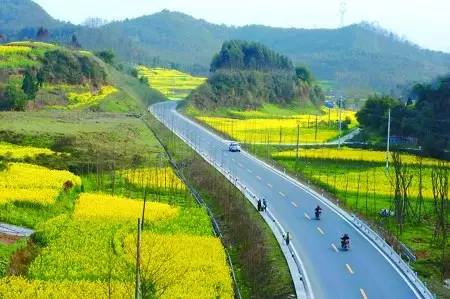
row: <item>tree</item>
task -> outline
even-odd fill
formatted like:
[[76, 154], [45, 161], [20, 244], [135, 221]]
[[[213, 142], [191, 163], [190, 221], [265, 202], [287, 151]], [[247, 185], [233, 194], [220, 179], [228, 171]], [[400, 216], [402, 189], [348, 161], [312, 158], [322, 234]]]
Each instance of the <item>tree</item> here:
[[432, 171], [432, 186], [434, 202], [434, 208], [436, 217], [435, 224], [435, 228], [433, 237], [433, 241], [442, 249], [441, 256], [442, 267], [441, 268], [441, 276], [444, 278], [449, 266], [446, 259], [446, 249], [448, 241], [449, 217], [449, 212], [448, 187], [449, 189], [448, 180], [449, 176], [448, 173], [448, 169], [441, 161]]
[[308, 83], [309, 84], [314, 80], [313, 76], [310, 70], [305, 66], [299, 66], [295, 68], [295, 71], [297, 79]]
[[13, 110], [16, 111], [20, 111], [24, 110], [27, 101], [27, 97], [21, 89], [16, 85], [11, 83], [6, 85], [3, 91], [0, 88], [0, 111], [9, 111]]
[[38, 30], [36, 36], [37, 40], [42, 41], [43, 41], [47, 40], [49, 36], [49, 32], [48, 29], [45, 28], [41, 26]]
[[38, 84], [30, 70], [27, 70], [24, 75], [24, 78], [22, 84], [22, 89], [23, 91], [27, 96], [30, 100], [34, 99], [38, 91]]
[[412, 171], [410, 169], [406, 164], [402, 162], [401, 156], [399, 152], [392, 152], [392, 164], [394, 169], [394, 173], [390, 174], [390, 181], [392, 186], [394, 190], [394, 204], [395, 214], [400, 236], [403, 232], [404, 225], [411, 209], [409, 198], [409, 190], [413, 177]]
[[101, 59], [106, 63], [112, 65], [114, 62], [115, 55], [112, 50], [103, 50], [105, 51], [100, 51], [95, 53], [97, 57], [98, 56]]
[[388, 109], [396, 107], [400, 105], [400, 101], [396, 99], [389, 96], [384, 96], [374, 95], [369, 97], [364, 106], [357, 114], [357, 118], [362, 127], [368, 129], [377, 133], [384, 134], [387, 130], [387, 119]]
[[72, 47], [77, 48], [77, 49], [81, 48], [81, 44], [80, 44], [76, 35], [74, 33], [72, 36], [71, 43]]

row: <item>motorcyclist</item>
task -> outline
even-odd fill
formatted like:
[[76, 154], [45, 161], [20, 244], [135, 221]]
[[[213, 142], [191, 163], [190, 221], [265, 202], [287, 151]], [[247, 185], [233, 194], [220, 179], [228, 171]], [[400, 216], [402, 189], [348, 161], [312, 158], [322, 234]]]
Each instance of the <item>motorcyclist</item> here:
[[319, 218], [322, 212], [322, 208], [318, 205], [315, 209], [315, 215], [317, 219]]
[[341, 247], [344, 249], [348, 249], [350, 241], [350, 237], [345, 233], [341, 238]]

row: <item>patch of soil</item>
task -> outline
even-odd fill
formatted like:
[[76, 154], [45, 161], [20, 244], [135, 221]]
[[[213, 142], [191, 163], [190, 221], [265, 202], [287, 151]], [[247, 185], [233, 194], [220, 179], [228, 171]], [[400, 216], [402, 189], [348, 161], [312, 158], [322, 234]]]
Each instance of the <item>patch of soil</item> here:
[[418, 250], [420, 251], [416, 251], [415, 254], [417, 259], [425, 259], [429, 258], [429, 253], [427, 251], [423, 250]]
[[28, 268], [32, 261], [36, 258], [39, 253], [39, 248], [32, 240], [28, 240], [27, 246], [15, 252], [11, 259], [8, 271], [8, 275], [21, 276], [26, 275]]
[[8, 235], [0, 233], [0, 243], [7, 244], [5, 245], [9, 245], [13, 244], [20, 239], [21, 239], [21, 237]]

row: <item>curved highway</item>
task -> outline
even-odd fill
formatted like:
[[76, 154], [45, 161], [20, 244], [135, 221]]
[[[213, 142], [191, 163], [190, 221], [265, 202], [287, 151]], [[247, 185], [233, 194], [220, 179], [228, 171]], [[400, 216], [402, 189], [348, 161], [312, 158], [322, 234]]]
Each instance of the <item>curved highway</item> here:
[[[310, 293], [309, 297], [317, 299], [326, 298], [338, 299], [369, 298], [393, 298], [397, 299], [424, 298], [407, 278], [381, 250], [362, 233], [331, 206], [325, 204], [316, 196], [246, 153], [228, 153], [228, 142], [184, 117], [175, 110], [177, 103], [173, 102], [164, 102], [153, 105], [149, 110], [171, 129], [195, 145], [197, 151], [205, 152], [223, 165], [223, 168], [232, 173], [241, 183], [250, 188], [257, 197], [268, 199], [268, 205], [271, 212], [290, 235], [292, 244], [298, 253], [308, 277]], [[340, 236], [344, 233], [348, 233], [351, 238], [351, 249], [346, 252], [339, 250], [340, 244]], [[322, 219], [318, 221], [313, 219], [314, 209], [318, 204], [323, 207]]]

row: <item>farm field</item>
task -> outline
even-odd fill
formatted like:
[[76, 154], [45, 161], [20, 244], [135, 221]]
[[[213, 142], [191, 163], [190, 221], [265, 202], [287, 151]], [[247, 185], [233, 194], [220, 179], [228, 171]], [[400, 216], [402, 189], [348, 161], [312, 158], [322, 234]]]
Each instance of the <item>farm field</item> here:
[[[228, 136], [233, 139], [243, 143], [276, 144], [296, 144], [298, 136], [299, 138], [299, 143], [322, 143], [333, 140], [339, 137], [338, 123], [339, 121], [339, 114], [338, 109], [331, 109], [327, 112], [328, 109], [322, 108], [322, 113], [318, 115], [310, 114], [288, 114], [282, 117], [278, 113], [278, 117], [270, 116], [269, 112], [259, 111], [254, 111], [242, 112], [230, 111], [239, 118], [207, 116], [195, 115], [194, 117], [199, 121]], [[350, 111], [343, 111], [341, 115], [342, 121], [347, 121], [343, 126], [343, 134], [356, 127], [357, 123], [354, 112]]]
[[380, 210], [385, 209], [395, 212], [394, 198], [395, 192], [393, 183], [395, 179], [395, 172], [391, 156], [390, 159], [390, 168], [386, 171], [385, 162], [385, 152], [352, 148], [300, 148], [298, 161], [295, 149], [288, 150], [284, 147], [268, 146], [255, 146], [249, 149], [262, 158], [274, 160], [278, 166], [299, 177], [304, 181], [317, 187], [319, 192], [327, 192], [348, 210], [359, 215], [379, 228], [382, 234], [388, 231], [414, 251], [418, 259], [413, 265], [414, 269], [427, 280], [431, 281], [439, 276], [440, 266], [440, 249], [433, 245], [433, 234], [436, 221], [433, 190], [432, 173], [436, 168], [447, 169], [447, 175], [450, 166], [448, 162], [427, 158], [420, 159], [412, 154], [401, 154], [403, 166], [411, 180], [407, 193], [409, 202], [407, 215], [400, 234], [395, 216], [385, 218], [380, 216]]
[[[199, 207], [170, 167], [161, 146], [140, 119], [119, 114], [69, 112], [68, 111], [30, 113], [1, 113], [0, 152], [0, 221], [35, 229], [37, 233], [29, 241], [23, 240], [6, 245], [0, 239], [0, 298], [62, 298], [121, 298], [133, 296], [136, 252], [136, 222], [143, 214], [143, 198], [146, 198], [141, 250], [141, 292], [144, 297], [173, 298], [213, 297], [232, 298], [234, 291], [224, 249], [220, 240], [215, 237], [206, 211]], [[18, 252], [31, 250], [29, 243], [40, 250], [25, 264], [20, 264], [14, 256]], [[10, 276], [18, 271], [21, 276]]]
[[191, 75], [174, 69], [154, 68], [149, 68], [142, 66], [137, 67], [138, 76], [146, 79], [150, 87], [157, 90], [163, 94], [163, 95], [172, 100], [178, 100], [186, 98], [190, 93], [191, 91], [195, 89], [206, 81], [206, 78], [199, 77], [195, 77]]

